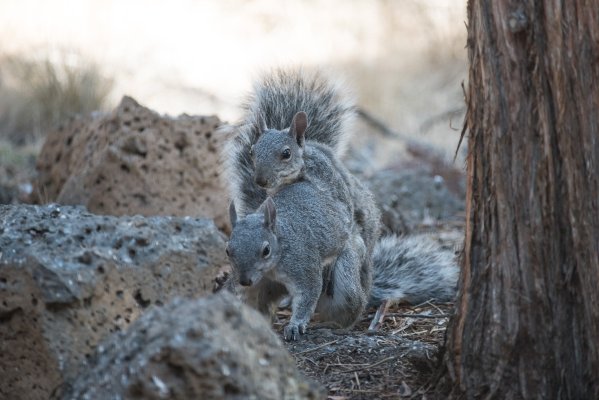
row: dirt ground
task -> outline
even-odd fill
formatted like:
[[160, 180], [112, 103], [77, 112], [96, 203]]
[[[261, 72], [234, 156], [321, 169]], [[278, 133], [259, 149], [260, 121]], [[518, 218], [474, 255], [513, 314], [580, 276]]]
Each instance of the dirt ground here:
[[[450, 316], [453, 312], [453, 303], [434, 303], [428, 302], [420, 305], [398, 304], [390, 306], [382, 322], [376, 331], [368, 330], [377, 309], [369, 309], [352, 329], [345, 331], [314, 327], [298, 342], [286, 342], [286, 346], [295, 359], [301, 371], [327, 388], [329, 400], [390, 399], [430, 399], [435, 397], [429, 385], [438, 366], [440, 350], [444, 343], [446, 329]], [[459, 251], [459, 244], [463, 235], [463, 224], [457, 221], [433, 227], [421, 227], [418, 231], [431, 233], [443, 246]], [[280, 335], [291, 314], [289, 310], [281, 310], [277, 315], [279, 320], [273, 325]]]
[[[382, 325], [377, 331], [368, 331], [369, 325], [374, 315], [375, 310], [369, 310], [357, 325], [348, 332], [335, 331], [330, 329], [312, 329], [299, 342], [289, 342], [285, 345], [295, 358], [300, 369], [306, 375], [318, 381], [328, 389], [328, 399], [334, 400], [351, 399], [395, 399], [399, 398], [422, 399], [427, 398], [428, 384], [438, 363], [437, 358], [440, 348], [443, 344], [447, 323], [453, 308], [452, 303], [438, 304], [427, 303], [418, 306], [396, 305], [389, 309]], [[290, 313], [285, 311], [279, 314], [280, 321], [276, 326], [280, 332]]]

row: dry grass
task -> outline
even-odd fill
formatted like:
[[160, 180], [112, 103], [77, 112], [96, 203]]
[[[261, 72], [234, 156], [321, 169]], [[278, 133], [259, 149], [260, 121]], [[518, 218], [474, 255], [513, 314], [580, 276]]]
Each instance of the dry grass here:
[[44, 136], [46, 132], [71, 115], [105, 109], [107, 99], [112, 87], [112, 81], [104, 77], [97, 65], [84, 60], [75, 53], [60, 52], [53, 60], [49, 58], [31, 58], [23, 56], [4, 56], [0, 61], [0, 137], [17, 144], [29, 143]]
[[[459, 136], [449, 125], [459, 126], [463, 102], [460, 84], [466, 78], [465, 25], [465, 0], [360, 0], [349, 3], [339, 0], [288, 1], [283, 3], [272, 0], [200, 2], [189, 0], [175, 0], [168, 2], [149, 2], [141, 0], [106, 1], [88, 0], [77, 2], [66, 0], [8, 0], [0, 3], [0, 50], [35, 52], [39, 49], [69, 48], [99, 62], [116, 80], [110, 101], [116, 103], [123, 94], [131, 95], [144, 104], [160, 112], [202, 114], [216, 114], [228, 122], [237, 118], [239, 101], [259, 71], [276, 65], [301, 64], [309, 68], [324, 67], [345, 78], [356, 92], [360, 105], [395, 130], [437, 145], [452, 155]], [[385, 157], [374, 157], [381, 165], [392, 160], [398, 146], [394, 140], [376, 144], [376, 149], [391, 149]], [[380, 138], [367, 127], [363, 127], [361, 136]]]

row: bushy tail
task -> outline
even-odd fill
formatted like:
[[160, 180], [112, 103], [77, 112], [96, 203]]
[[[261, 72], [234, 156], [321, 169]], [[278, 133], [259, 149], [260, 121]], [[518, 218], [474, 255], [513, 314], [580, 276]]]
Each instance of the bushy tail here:
[[315, 141], [330, 146], [337, 156], [342, 156], [351, 134], [355, 112], [354, 104], [350, 97], [339, 84], [326, 78], [319, 72], [308, 72], [301, 69], [279, 69], [265, 74], [254, 84], [254, 88], [243, 107], [244, 113], [242, 120], [232, 128], [232, 137], [225, 146], [223, 157], [231, 193], [239, 212], [243, 215], [255, 210], [266, 199], [266, 193], [253, 182], [254, 171], [249, 151], [250, 146], [258, 140], [262, 120], [268, 129], [282, 130], [288, 128], [294, 115], [301, 110], [307, 113], [309, 125], [305, 134], [307, 140]]
[[459, 271], [454, 255], [451, 251], [443, 249], [431, 239], [423, 235], [398, 237], [394, 236], [387, 236], [380, 239], [375, 246], [373, 254], [373, 282], [369, 306], [378, 306], [383, 300], [404, 301], [414, 304], [418, 304], [431, 300], [435, 300], [443, 302], [455, 300]]

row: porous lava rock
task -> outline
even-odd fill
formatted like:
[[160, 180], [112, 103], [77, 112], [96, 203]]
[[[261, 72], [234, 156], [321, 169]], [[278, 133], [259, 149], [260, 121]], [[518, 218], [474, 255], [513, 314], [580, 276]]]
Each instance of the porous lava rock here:
[[294, 361], [264, 318], [256, 311], [242, 304], [232, 295], [226, 292], [220, 292], [204, 299], [190, 300], [178, 299], [163, 307], [151, 309], [130, 326], [128, 330], [114, 335], [100, 345], [82, 374], [72, 383], [65, 385], [64, 392], [60, 397], [64, 399], [292, 399], [311, 399], [324, 398], [324, 391], [299, 374]]
[[101, 339], [114, 332], [124, 330], [148, 307], [162, 305], [179, 296], [198, 297], [212, 292], [214, 278], [226, 262], [224, 252], [224, 237], [211, 220], [186, 217], [128, 217], [100, 216], [89, 213], [82, 207], [51, 205], [42, 206], [22, 205], [0, 206], [0, 377], [0, 399], [45, 399], [64, 379], [77, 373], [78, 366], [90, 356]]
[[37, 161], [38, 178], [33, 191], [33, 201], [39, 203], [55, 202], [63, 204], [81, 204], [96, 214], [119, 215], [151, 215], [198, 216], [212, 218], [221, 229], [228, 230], [227, 209], [227, 191], [221, 177], [220, 150], [226, 135], [215, 131], [222, 122], [215, 116], [197, 116], [181, 115], [177, 117], [163, 116], [139, 104], [131, 97], [124, 97], [116, 109], [110, 113], [78, 117], [48, 135]]

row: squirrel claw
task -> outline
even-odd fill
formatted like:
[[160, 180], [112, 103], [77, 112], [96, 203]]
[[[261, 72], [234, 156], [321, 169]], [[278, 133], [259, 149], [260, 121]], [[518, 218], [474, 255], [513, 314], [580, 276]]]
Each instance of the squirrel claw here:
[[300, 334], [305, 334], [306, 330], [306, 325], [304, 324], [288, 324], [284, 329], [284, 339], [287, 341], [295, 341], [299, 340]]

